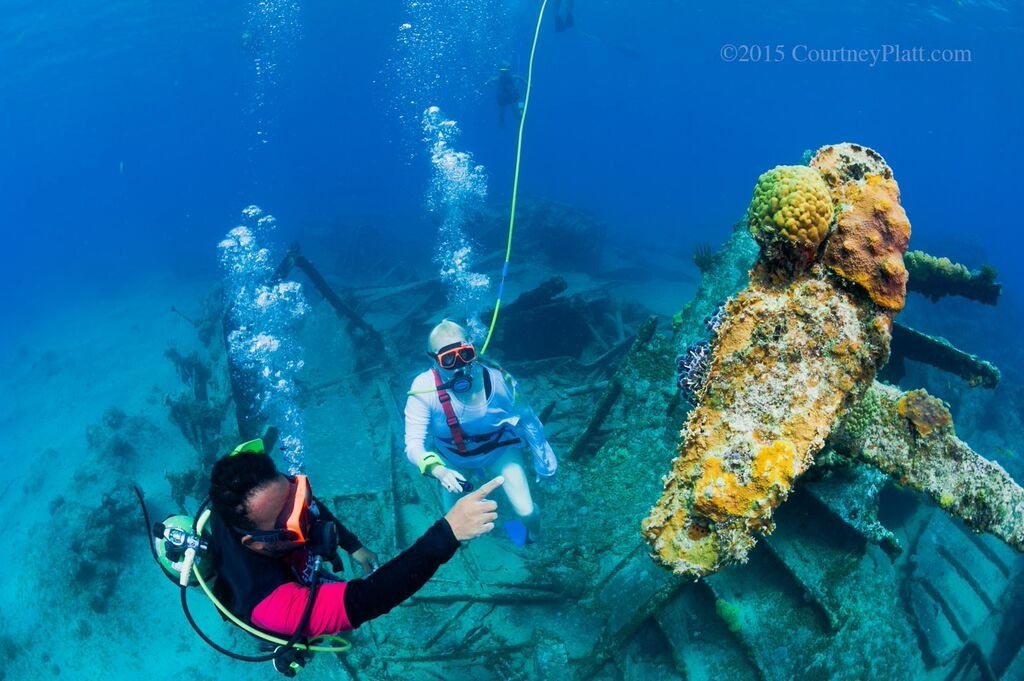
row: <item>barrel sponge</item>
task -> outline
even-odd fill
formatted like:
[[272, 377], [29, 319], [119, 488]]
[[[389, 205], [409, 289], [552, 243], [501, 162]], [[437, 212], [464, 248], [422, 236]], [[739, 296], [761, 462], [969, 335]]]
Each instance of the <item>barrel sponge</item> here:
[[748, 226], [752, 234], [769, 257], [777, 253], [784, 256], [791, 255], [813, 253], [827, 236], [833, 215], [833, 202], [828, 188], [821, 176], [816, 170], [806, 166], [778, 166], [759, 177], [747, 215]]

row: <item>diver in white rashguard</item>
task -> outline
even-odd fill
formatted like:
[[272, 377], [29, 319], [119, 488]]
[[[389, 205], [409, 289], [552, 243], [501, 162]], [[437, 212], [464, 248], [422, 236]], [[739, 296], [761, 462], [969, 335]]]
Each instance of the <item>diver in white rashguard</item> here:
[[[428, 340], [428, 352], [435, 366], [414, 378], [405, 407], [405, 449], [407, 457], [424, 474], [436, 478], [448, 494], [447, 499], [449, 507], [457, 494], [471, 490], [472, 485], [461, 471], [478, 470], [490, 475], [500, 474], [505, 477], [504, 490], [521, 524], [511, 523], [506, 527], [514, 543], [523, 544], [536, 537], [539, 530], [539, 515], [531, 495], [520, 452], [523, 444], [531, 448], [536, 475], [546, 478], [555, 475], [558, 461], [545, 437], [542, 424], [529, 406], [516, 399], [516, 383], [506, 372], [480, 362], [464, 328], [446, 319], [433, 329]], [[428, 438], [432, 439], [435, 452], [427, 448]]]

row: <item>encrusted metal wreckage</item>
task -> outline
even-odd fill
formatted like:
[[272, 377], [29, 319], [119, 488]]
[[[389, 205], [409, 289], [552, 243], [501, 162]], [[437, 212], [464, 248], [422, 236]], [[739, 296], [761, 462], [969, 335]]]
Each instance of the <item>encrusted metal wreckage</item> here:
[[889, 358], [893, 318], [904, 306], [908, 274], [903, 262], [911, 231], [891, 169], [875, 151], [854, 144], [822, 147], [807, 166], [779, 166], [761, 176], [748, 212], [748, 226], [761, 248], [747, 287], [729, 300], [714, 332], [703, 374], [686, 380], [699, 386], [661, 499], [643, 523], [643, 531], [659, 559], [680, 575], [706, 577], [731, 563], [744, 562], [758, 534], [771, 534], [774, 513], [835, 433], [836, 452], [877, 466], [903, 485], [929, 493], [942, 507], [980, 531], [991, 532], [1019, 550], [1024, 550], [1024, 492], [1001, 467], [979, 456], [954, 435], [949, 412], [940, 401], [918, 390], [904, 394], [874, 383], [875, 376]]

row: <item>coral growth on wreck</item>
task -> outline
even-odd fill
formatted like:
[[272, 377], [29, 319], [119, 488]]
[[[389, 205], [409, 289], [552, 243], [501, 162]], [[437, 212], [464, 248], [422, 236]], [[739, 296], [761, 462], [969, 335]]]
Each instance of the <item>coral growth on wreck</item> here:
[[914, 390], [906, 393], [898, 400], [897, 407], [898, 413], [909, 421], [914, 427], [920, 436], [927, 436], [938, 430], [951, 426], [952, 418], [948, 409], [942, 401], [930, 395], [924, 390]]
[[912, 289], [922, 293], [934, 302], [947, 295], [958, 295], [989, 305], [995, 305], [1001, 294], [1001, 285], [996, 282], [997, 272], [991, 265], [984, 265], [977, 271], [972, 271], [962, 264], [952, 262], [949, 258], [932, 256], [920, 251], [910, 251], [904, 255], [904, 263], [908, 272]]
[[[877, 371], [888, 359], [894, 316], [904, 305], [908, 275], [903, 262], [911, 231], [892, 171], [878, 153], [853, 143], [823, 147], [805, 168], [779, 167], [760, 177], [748, 214], [748, 229], [762, 247], [745, 289], [728, 300], [710, 343], [691, 399], [696, 403], [681, 433], [682, 439], [670, 473], [663, 478], [663, 494], [641, 526], [659, 561], [689, 577], [704, 577], [733, 562], [744, 562], [758, 535], [773, 532], [773, 511], [787, 498], [797, 478], [815, 463], [815, 456], [827, 445], [841, 458], [869, 463], [902, 484], [928, 493], [945, 509], [979, 531], [991, 532], [1019, 549], [1024, 547], [1024, 491], [997, 465], [982, 458], [956, 438], [947, 406], [923, 391], [899, 392], [873, 382]], [[819, 206], [823, 195], [831, 201], [827, 210]]]
[[894, 179], [887, 180], [878, 175], [869, 175], [863, 183], [856, 183], [847, 189], [846, 198], [852, 201], [848, 208], [837, 215], [835, 233], [830, 237], [822, 260], [835, 274], [861, 287], [878, 306], [897, 311], [903, 309], [908, 276], [903, 259], [910, 237], [910, 224], [899, 202], [899, 191]]
[[[895, 293], [879, 283], [879, 272], [889, 273], [887, 259], [894, 254], [901, 258], [907, 242], [892, 235], [910, 234], [892, 177], [865, 173], [845, 165], [835, 147], [830, 147], [827, 177], [814, 167], [779, 167], [760, 176], [748, 213], [748, 227], [761, 246], [761, 256], [752, 271], [748, 287], [726, 304], [725, 315], [711, 344], [711, 366], [706, 385], [683, 430], [679, 454], [664, 482], [664, 494], [643, 524], [643, 532], [661, 560], [682, 575], [703, 576], [744, 558], [755, 543], [754, 534], [772, 532], [772, 511], [789, 495], [794, 480], [812, 465], [815, 456], [848, 406], [862, 395], [888, 356]], [[849, 258], [834, 258], [828, 267], [817, 254], [829, 251], [836, 224], [845, 225], [841, 236], [851, 240]], [[860, 260], [875, 254], [880, 259], [870, 277], [861, 277]], [[861, 155], [849, 149], [849, 156], [860, 160]]]
[[938, 505], [976, 531], [991, 533], [1019, 551], [1024, 551], [1024, 491], [999, 464], [978, 455], [954, 433], [951, 417], [945, 404], [922, 389], [901, 393], [898, 389], [876, 383], [869, 388], [866, 398], [852, 407], [846, 420], [838, 426], [830, 439], [830, 444], [836, 453], [848, 460], [865, 462], [886, 473], [900, 485], [919, 491], [931, 497]]

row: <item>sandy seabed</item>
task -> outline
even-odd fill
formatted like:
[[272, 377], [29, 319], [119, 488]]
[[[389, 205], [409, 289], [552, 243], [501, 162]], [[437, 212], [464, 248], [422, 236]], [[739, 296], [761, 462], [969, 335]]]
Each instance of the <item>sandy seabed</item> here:
[[[124, 573], [106, 577], [114, 583], [101, 612], [96, 613], [76, 576], [79, 563], [74, 547], [90, 541], [92, 513], [112, 485], [137, 483], [166, 497], [165, 471], [175, 463], [160, 458], [194, 454], [178, 430], [169, 422], [162, 395], [178, 393], [182, 382], [163, 352], [173, 345], [184, 351], [197, 342], [194, 328], [171, 308], [194, 310], [217, 282], [178, 279], [164, 274], [107, 292], [74, 291], [6, 336], [0, 375], [4, 404], [0, 412], [7, 443], [4, 457], [5, 479], [0, 485], [0, 510], [20, 527], [4, 554], [17, 557], [0, 576], [3, 595], [2, 642], [7, 663], [0, 673], [2, 679], [56, 678], [87, 679], [241, 679], [273, 674], [272, 670], [234, 664], [206, 647], [190, 630], [180, 611], [176, 589], [152, 562], [143, 533], [144, 525], [136, 506], [126, 524], [134, 530], [123, 541], [129, 560]], [[166, 443], [162, 451], [140, 451], [131, 461], [105, 462], [89, 447], [87, 433], [112, 407], [157, 427], [145, 441]], [[227, 643], [242, 641], [218, 622], [198, 593], [190, 595], [198, 617]], [[90, 516], [62, 529], [67, 513], [53, 513], [58, 504], [64, 509], [90, 510]]]

